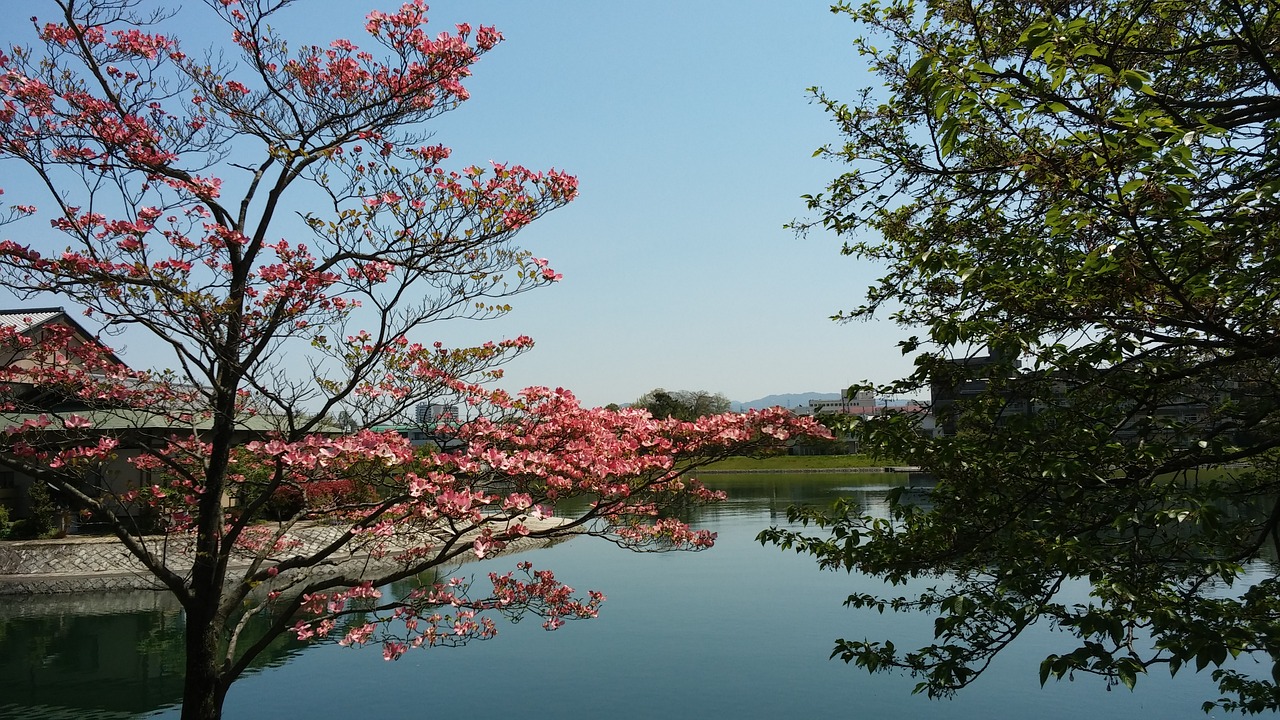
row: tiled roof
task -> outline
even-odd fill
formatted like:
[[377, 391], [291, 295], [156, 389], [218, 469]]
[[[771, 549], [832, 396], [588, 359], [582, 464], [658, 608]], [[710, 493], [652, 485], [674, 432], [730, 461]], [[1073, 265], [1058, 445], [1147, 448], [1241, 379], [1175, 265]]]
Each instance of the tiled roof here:
[[33, 327], [40, 325], [61, 315], [65, 315], [65, 311], [61, 308], [38, 308], [26, 310], [0, 310], [0, 326], [14, 328], [21, 333]]
[[[17, 332], [25, 334], [50, 322], [56, 320], [61, 324], [68, 325], [90, 342], [103, 346], [94, 333], [90, 333], [65, 311], [64, 307], [45, 307], [35, 308], [0, 309], [0, 327], [14, 328]], [[127, 367], [126, 363], [110, 351], [108, 357], [120, 365]]]

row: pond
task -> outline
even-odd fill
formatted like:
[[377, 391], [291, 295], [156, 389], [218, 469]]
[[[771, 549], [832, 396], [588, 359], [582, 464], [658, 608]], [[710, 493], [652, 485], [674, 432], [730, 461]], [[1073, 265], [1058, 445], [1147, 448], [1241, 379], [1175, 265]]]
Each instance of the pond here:
[[[900, 647], [929, 640], [930, 618], [848, 610], [841, 605], [848, 593], [880, 591], [881, 584], [868, 578], [820, 571], [810, 559], [756, 543], [755, 535], [766, 526], [786, 524], [786, 509], [792, 503], [825, 503], [839, 495], [854, 496], [874, 511], [897, 476], [815, 475], [708, 477], [709, 484], [728, 490], [731, 499], [702, 513], [697, 525], [720, 533], [716, 547], [704, 553], [633, 554], [592, 538], [580, 538], [549, 548], [463, 566], [456, 574], [484, 578], [490, 570], [506, 571], [525, 558], [581, 590], [598, 589], [610, 596], [597, 620], [571, 622], [555, 632], [545, 632], [536, 619], [501, 627], [497, 638], [462, 648], [415, 651], [394, 662], [383, 661], [380, 647], [351, 648], [280, 641], [266, 660], [234, 685], [226, 702], [226, 717], [487, 717], [513, 713], [534, 717], [627, 719], [659, 716], [757, 718], [802, 716], [956, 718], [1204, 717], [1199, 703], [1217, 696], [1208, 674], [1185, 673], [1171, 679], [1162, 671], [1140, 679], [1136, 690], [1106, 691], [1104, 681], [1089, 676], [1039, 687], [1038, 664], [1046, 653], [1063, 650], [1068, 637], [1037, 627], [1007, 651], [977, 683], [952, 700], [933, 701], [909, 693], [915, 681], [904, 675], [872, 675], [828, 657], [835, 637], [893, 639]], [[0, 717], [47, 718], [177, 717], [181, 686], [181, 614], [163, 595], [125, 594], [48, 597], [0, 602]]]

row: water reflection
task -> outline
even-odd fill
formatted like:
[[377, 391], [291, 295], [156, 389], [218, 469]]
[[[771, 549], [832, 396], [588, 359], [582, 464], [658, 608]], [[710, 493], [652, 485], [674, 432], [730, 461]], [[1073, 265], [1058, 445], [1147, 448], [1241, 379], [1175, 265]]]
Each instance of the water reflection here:
[[42, 708], [45, 713], [57, 707], [95, 712], [91, 717], [126, 717], [180, 700], [182, 685], [182, 622], [180, 610], [170, 596], [149, 592], [123, 592], [7, 599], [0, 607], [0, 685], [0, 715], [17, 708]]
[[770, 524], [786, 523], [787, 509], [794, 505], [826, 506], [838, 498], [849, 498], [858, 502], [864, 510], [872, 514], [887, 514], [885, 499], [888, 490], [906, 485], [907, 475], [895, 473], [868, 473], [846, 474], [813, 473], [793, 474], [762, 474], [710, 475], [701, 478], [709, 488], [726, 491], [728, 497], [725, 502], [703, 508], [697, 518], [701, 520], [739, 516], [764, 516]]
[[[8, 598], [0, 607], [0, 717], [8, 717], [20, 708], [24, 717], [59, 717], [75, 709], [74, 716], [100, 718], [131, 717], [180, 702], [183, 682], [183, 613], [172, 595], [148, 591], [128, 591]], [[277, 638], [249, 669], [248, 674], [285, 664], [307, 646], [288, 637]], [[266, 624], [265, 616], [250, 621], [245, 638], [251, 643]]]
[[[183, 617], [180, 605], [168, 594], [145, 591], [6, 598], [0, 605], [0, 716], [121, 718], [142, 715], [180, 703], [183, 677]], [[771, 475], [713, 476], [708, 484], [729, 493], [729, 501], [703, 510], [695, 520], [704, 526], [731, 518], [760, 517], [759, 525], [784, 522], [788, 505], [825, 503], [836, 497], [851, 495], [873, 507], [892, 483], [901, 483], [906, 476]], [[309, 646], [286, 637], [279, 638], [247, 674], [286, 664]]]
[[[459, 651], [422, 651], [385, 664], [378, 648], [354, 649], [281, 640], [228, 695], [227, 717], [485, 717], [516, 706], [535, 717], [637, 719], [660, 715], [762, 719], [800, 715], [977, 719], [1028, 715], [1042, 718], [1199, 716], [1199, 702], [1216, 694], [1207, 675], [1154, 676], [1139, 683], [1138, 693], [1107, 693], [1090, 680], [1039, 687], [1035, 668], [1046, 653], [1062, 649], [1063, 635], [1041, 628], [1025, 637], [973, 689], [948, 703], [909, 694], [914, 681], [906, 676], [871, 676], [827, 659], [834, 637], [893, 637], [904, 644], [929, 641], [929, 618], [853, 612], [840, 605], [849, 592], [890, 592], [874, 578], [818, 571], [811, 559], [758, 545], [754, 535], [769, 525], [786, 525], [786, 509], [793, 504], [825, 505], [837, 497], [852, 497], [871, 513], [883, 513], [885, 493], [907, 481], [904, 475], [708, 475], [707, 484], [728, 493], [727, 502], [699, 510], [697, 525], [721, 533], [716, 547], [707, 553], [629, 554], [607, 543], [577, 540], [523, 556], [578, 587], [604, 590], [611, 596], [600, 619], [547, 634], [534, 621], [501, 627], [498, 639]], [[0, 602], [0, 716], [46, 720], [70, 718], [176, 717], [181, 685], [182, 612], [165, 594], [127, 593], [35, 598]], [[503, 557], [466, 567], [460, 572], [480, 578], [490, 570], [508, 571], [515, 560]]]

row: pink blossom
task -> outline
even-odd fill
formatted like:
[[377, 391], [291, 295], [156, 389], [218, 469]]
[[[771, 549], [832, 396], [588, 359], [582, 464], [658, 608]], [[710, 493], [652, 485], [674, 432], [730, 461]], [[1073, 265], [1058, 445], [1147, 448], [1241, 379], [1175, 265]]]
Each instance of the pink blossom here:
[[376, 628], [373, 623], [368, 623], [350, 629], [343, 638], [339, 641], [339, 645], [347, 646], [358, 645], [362, 645], [368, 642]]

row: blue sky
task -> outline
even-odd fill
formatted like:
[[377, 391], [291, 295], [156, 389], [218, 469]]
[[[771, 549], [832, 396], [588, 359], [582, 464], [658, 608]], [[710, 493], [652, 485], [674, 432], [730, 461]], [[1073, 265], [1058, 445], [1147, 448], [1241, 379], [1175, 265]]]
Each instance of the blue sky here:
[[[846, 98], [873, 81], [850, 43], [858, 30], [822, 0], [653, 0], [648, 2], [453, 0], [431, 3], [432, 26], [444, 31], [460, 21], [497, 26], [507, 40], [480, 61], [468, 86], [473, 99], [433, 123], [437, 141], [452, 147], [457, 167], [494, 160], [567, 170], [580, 178], [581, 198], [525, 229], [519, 241], [566, 276], [561, 283], [517, 297], [510, 316], [490, 322], [434, 326], [434, 338], [451, 345], [529, 334], [538, 347], [507, 367], [508, 386], [543, 385], [570, 387], [586, 404], [626, 403], [653, 387], [709, 390], [740, 401], [780, 392], [834, 391], [864, 379], [886, 381], [910, 369], [893, 344], [907, 333], [887, 323], [834, 324], [828, 316], [856, 305], [878, 269], [839, 254], [840, 239], [817, 232], [800, 239], [782, 225], [806, 212], [800, 195], [820, 190], [841, 168], [811, 155], [819, 145], [838, 139], [831, 124], [805, 91], [815, 84]], [[301, 0], [274, 23], [291, 41], [324, 44], [337, 36], [359, 41], [365, 12], [396, 6], [332, 0]], [[176, 21], [185, 27], [208, 19], [199, 3], [189, 2]], [[147, 363], [127, 339], [123, 357], [137, 367]], [[2, 33], [7, 41], [30, 27], [17, 23]], [[32, 2], [33, 14], [51, 15]], [[21, 202], [11, 189], [5, 199]], [[16, 225], [0, 230], [8, 238]]]

